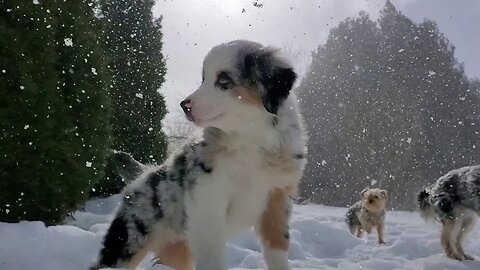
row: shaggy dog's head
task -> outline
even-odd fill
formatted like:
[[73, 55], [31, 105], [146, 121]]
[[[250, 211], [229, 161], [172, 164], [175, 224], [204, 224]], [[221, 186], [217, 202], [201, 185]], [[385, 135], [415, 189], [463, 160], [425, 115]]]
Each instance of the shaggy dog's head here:
[[361, 200], [363, 207], [370, 211], [376, 212], [381, 211], [385, 209], [388, 198], [388, 195], [386, 190], [378, 189], [379, 188], [371, 189], [366, 188], [361, 192], [362, 200]]
[[290, 65], [280, 57], [277, 50], [269, 47], [265, 47], [257, 43], [243, 40], [239, 40], [222, 44], [215, 47], [208, 53], [203, 62], [202, 81], [200, 87], [180, 104], [188, 119], [200, 127], [215, 127], [228, 132], [233, 131], [243, 132], [261, 127], [265, 121], [274, 121], [274, 118], [283, 102], [288, 96], [297, 76]]
[[424, 188], [424, 189], [420, 191], [417, 195], [416, 200], [417, 198], [417, 206], [419, 211], [422, 218], [428, 221], [429, 220], [433, 220], [436, 216], [435, 209], [430, 200], [431, 196], [429, 188]]

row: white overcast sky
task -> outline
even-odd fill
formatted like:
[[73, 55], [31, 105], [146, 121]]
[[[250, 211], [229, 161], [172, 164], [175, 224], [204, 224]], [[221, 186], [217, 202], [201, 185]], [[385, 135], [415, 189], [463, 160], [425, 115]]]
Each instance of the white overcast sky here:
[[[286, 49], [288, 54], [292, 57], [298, 70], [302, 76], [309, 59], [310, 53], [326, 40], [329, 30], [347, 17], [357, 16], [360, 11], [366, 11], [376, 21], [380, 12], [386, 0], [324, 0], [320, 1], [306, 0], [256, 0], [158, 0], [154, 10], [155, 17], [163, 15], [164, 53], [167, 58], [167, 69], [166, 82], [160, 91], [165, 95], [170, 115], [166, 118], [170, 121], [181, 115], [179, 103], [183, 98], [197, 88], [201, 80], [201, 69], [203, 57], [212, 46], [234, 39], [248, 39]], [[441, 30], [456, 48], [456, 56], [459, 61], [464, 63], [467, 75], [471, 77], [480, 77], [480, 0], [393, 0], [394, 6], [416, 22], [420, 22], [427, 18], [435, 20]], [[261, 8], [255, 6], [254, 3], [263, 4]]]

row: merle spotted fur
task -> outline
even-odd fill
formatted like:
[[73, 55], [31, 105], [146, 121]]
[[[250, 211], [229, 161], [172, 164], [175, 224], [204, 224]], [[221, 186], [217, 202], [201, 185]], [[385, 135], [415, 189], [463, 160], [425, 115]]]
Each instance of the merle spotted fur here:
[[436, 218], [441, 220], [455, 217], [454, 216], [454, 210], [457, 206], [468, 208], [480, 214], [480, 165], [465, 167], [451, 171], [441, 177], [433, 184], [420, 191], [417, 195], [417, 204], [421, 214], [425, 219]]
[[476, 165], [453, 170], [441, 177], [433, 184], [424, 189], [417, 194], [417, 203], [421, 216], [426, 220], [436, 220], [442, 223], [442, 228], [440, 241], [446, 255], [452, 259], [461, 260], [473, 260], [472, 256], [465, 253], [462, 244], [465, 237], [474, 226], [475, 220], [480, 213], [480, 165]]
[[[180, 231], [185, 230], [185, 207], [183, 197], [191, 188], [199, 174], [206, 174], [211, 173], [213, 169], [209, 166], [208, 162], [202, 159], [206, 152], [211, 151], [207, 135], [205, 140], [198, 142], [192, 142], [187, 144], [165, 164], [161, 166], [149, 166], [141, 164], [128, 154], [124, 152], [115, 152], [112, 157], [119, 173], [127, 183], [132, 182], [123, 192], [123, 202], [118, 210], [104, 239], [98, 265], [90, 269], [116, 265], [120, 262], [130, 260], [136, 251], [146, 244], [148, 234], [153, 230], [152, 225], [159, 226]], [[209, 127], [204, 133], [216, 133], [215, 129]]]
[[[288, 231], [289, 209], [284, 213], [273, 212], [278, 224], [279, 232], [262, 231], [272, 226], [266, 220], [270, 211], [275, 211], [275, 207], [289, 207], [285, 201], [274, 202], [273, 210], [267, 210], [266, 202], [273, 191], [280, 190], [280, 197], [294, 194], [305, 165], [306, 139], [294, 95], [290, 91], [296, 78], [292, 66], [279, 55], [276, 50], [253, 42], [240, 40], [222, 44], [212, 49], [205, 59], [202, 84], [180, 104], [188, 119], [204, 129], [202, 139], [186, 144], [163, 164], [158, 166], [149, 166], [138, 163], [128, 154], [118, 152], [114, 158], [119, 164], [119, 172], [129, 184], [123, 192], [124, 198], [105, 237], [98, 261], [90, 268], [95, 270], [104, 267], [135, 267], [144, 255], [143, 251], [148, 250], [161, 255], [166, 245], [175, 242], [184, 243], [197, 268], [203, 270], [224, 269], [223, 252], [226, 239], [236, 234], [242, 229], [256, 226], [262, 239], [262, 250], [268, 269], [290, 270], [288, 262]], [[202, 113], [218, 113], [216, 117], [202, 123]], [[225, 106], [214, 107], [209, 102], [216, 99], [223, 101]], [[252, 100], [240, 102], [241, 93]], [[278, 243], [270, 243], [273, 237], [282, 238]], [[258, 126], [251, 132], [253, 123]], [[244, 113], [251, 118], [245, 120]]]
[[240, 54], [239, 57], [244, 60], [239, 62], [240, 64], [239, 69], [243, 80], [248, 80], [252, 84], [260, 83], [258, 86], [263, 93], [262, 97], [263, 103], [267, 111], [273, 114], [276, 114], [279, 106], [283, 100], [287, 98], [297, 77], [296, 73], [289, 67], [282, 67], [282, 64], [271, 64], [278, 60], [274, 56], [277, 49], [269, 48], [263, 48], [258, 44], [250, 44], [251, 48], [246, 48], [246, 54]]

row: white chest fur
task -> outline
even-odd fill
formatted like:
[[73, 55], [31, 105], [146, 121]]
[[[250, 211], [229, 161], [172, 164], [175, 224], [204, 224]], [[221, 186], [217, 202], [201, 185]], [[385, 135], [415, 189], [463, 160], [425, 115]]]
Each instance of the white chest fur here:
[[279, 188], [290, 188], [295, 191], [306, 162], [304, 158], [306, 153], [305, 140], [300, 118], [296, 110], [294, 99], [289, 99], [279, 111], [275, 123], [266, 121], [257, 128], [253, 128], [247, 132], [241, 133], [227, 133], [214, 128], [204, 130], [205, 147], [200, 159], [206, 161], [213, 168], [210, 174], [198, 176], [191, 199], [187, 199], [187, 215], [192, 223], [200, 220], [199, 224], [203, 226], [212, 226], [220, 222], [216, 235], [221, 231], [224, 237], [230, 237], [241, 230], [250, 228], [256, 224], [265, 210], [270, 191]]
[[264, 151], [253, 145], [242, 145], [242, 146], [218, 155], [215, 161], [214, 171], [212, 177], [216, 178], [212, 181], [212, 185], [222, 186], [224, 190], [219, 192], [225, 192], [224, 202], [217, 203], [225, 203], [226, 209], [225, 223], [226, 227], [226, 235], [231, 236], [242, 230], [250, 228], [257, 222], [264, 211], [270, 190], [277, 188], [283, 188], [290, 185], [296, 185], [297, 180], [293, 174], [289, 174], [270, 165]]

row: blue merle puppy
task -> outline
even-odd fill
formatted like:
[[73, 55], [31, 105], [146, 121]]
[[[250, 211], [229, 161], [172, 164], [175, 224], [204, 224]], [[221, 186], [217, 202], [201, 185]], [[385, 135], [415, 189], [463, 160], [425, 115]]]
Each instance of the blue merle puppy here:
[[297, 77], [291, 65], [281, 56], [279, 50], [249, 41], [239, 40], [218, 45], [208, 53], [203, 63], [202, 80], [200, 87], [180, 104], [188, 120], [203, 129], [203, 137], [187, 143], [163, 164], [158, 166], [150, 166], [131, 161], [129, 156], [120, 154], [116, 157], [124, 163], [120, 171], [124, 178], [136, 178], [123, 190], [124, 198], [105, 236], [98, 260], [91, 269], [98, 269], [102, 267], [125, 267], [133, 269], [141, 262], [147, 252], [154, 252], [160, 263], [178, 269], [225, 270], [224, 251], [226, 240], [244, 230], [254, 227], [261, 241], [267, 269], [284, 270], [291, 269], [288, 260], [289, 235], [288, 228], [292, 197], [295, 193], [306, 162], [306, 139], [295, 96], [290, 91]]
[[441, 238], [441, 243], [445, 253], [448, 257], [459, 260], [472, 260], [473, 257], [465, 253], [462, 244], [465, 237], [473, 228], [476, 217], [480, 212], [480, 165], [475, 165], [453, 170], [441, 177], [433, 184], [418, 193], [417, 198], [418, 207], [421, 215], [425, 220], [436, 220], [440, 221], [442, 225]]
[[370, 234], [373, 228], [377, 229], [378, 244], [384, 244], [384, 233], [385, 209], [388, 198], [388, 194], [386, 190], [382, 190], [377, 188], [371, 189], [365, 188], [361, 193], [361, 200], [350, 207], [347, 211], [345, 221], [351, 233], [360, 238], [365, 233]]

